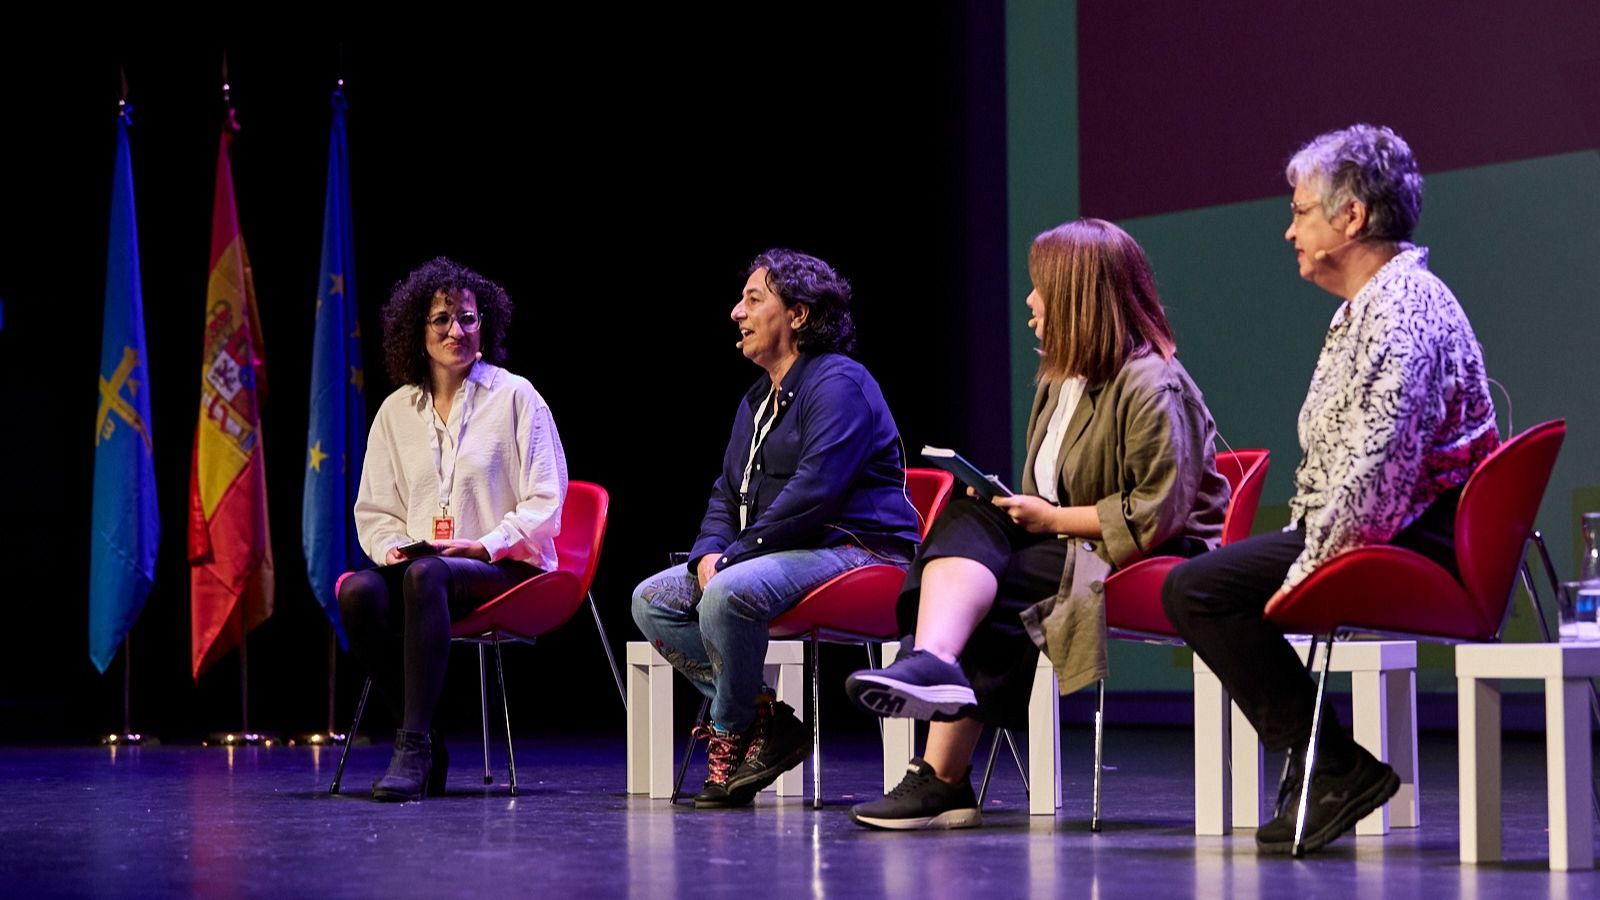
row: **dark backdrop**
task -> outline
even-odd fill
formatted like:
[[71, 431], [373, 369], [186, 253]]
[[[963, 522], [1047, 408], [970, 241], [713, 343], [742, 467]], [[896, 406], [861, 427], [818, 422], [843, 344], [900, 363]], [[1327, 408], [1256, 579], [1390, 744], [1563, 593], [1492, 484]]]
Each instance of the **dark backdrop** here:
[[[760, 373], [739, 355], [728, 316], [749, 258], [768, 245], [794, 246], [830, 260], [855, 282], [861, 358], [883, 384], [907, 445], [955, 444], [998, 472], [1010, 459], [1005, 304], [1022, 301], [1006, 284], [1003, 21], [1000, 2], [774, 13], [656, 12], [518, 28], [420, 29], [403, 40], [356, 35], [181, 42], [157, 38], [51, 40], [14, 31], [3, 40], [6, 138], [0, 145], [0, 362], [7, 420], [0, 458], [10, 476], [0, 639], [0, 741], [82, 740], [120, 725], [122, 658], [102, 677], [87, 660], [87, 548], [98, 352], [118, 66], [125, 66], [135, 108], [134, 150], [162, 538], [157, 584], [133, 635], [134, 726], [173, 741], [239, 725], [237, 656], [190, 679], [184, 513], [193, 434], [224, 50], [242, 127], [233, 157], [240, 212], [261, 308], [269, 383], [263, 424], [277, 580], [276, 614], [249, 639], [253, 726], [282, 734], [321, 728], [326, 712], [326, 625], [306, 583], [299, 530], [314, 288], [317, 276], [331, 86], [339, 72], [347, 79], [358, 285], [371, 413], [391, 388], [381, 374], [377, 313], [390, 285], [427, 257], [445, 253], [504, 283], [518, 305], [509, 367], [531, 379], [554, 409], [573, 478], [599, 481], [612, 492], [611, 525], [595, 590], [614, 648], [637, 636], [627, 609], [631, 586], [692, 540], [739, 395]], [[518, 730], [621, 729], [623, 716], [586, 612], [564, 630], [507, 658]], [[476, 680], [463, 650], [447, 687], [443, 724], [461, 732], [476, 727]], [[846, 711], [837, 683], [861, 654], [836, 650], [824, 657], [827, 703], [841, 726], [863, 726]], [[340, 663], [340, 719], [348, 715], [360, 677]]]

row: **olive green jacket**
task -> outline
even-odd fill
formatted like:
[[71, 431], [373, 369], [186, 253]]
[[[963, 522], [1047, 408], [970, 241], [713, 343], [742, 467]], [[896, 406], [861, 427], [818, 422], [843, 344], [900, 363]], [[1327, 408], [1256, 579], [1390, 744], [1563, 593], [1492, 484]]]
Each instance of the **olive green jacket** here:
[[[1024, 611], [1021, 617], [1027, 631], [1054, 666], [1063, 695], [1107, 676], [1104, 581], [1114, 569], [1136, 562], [1176, 538], [1195, 537], [1214, 549], [1220, 538], [1230, 488], [1215, 465], [1215, 426], [1200, 392], [1180, 363], [1153, 354], [1128, 361], [1110, 382], [1087, 386], [1063, 433], [1063, 448], [1059, 455], [1059, 501], [1062, 506], [1095, 506], [1102, 531], [1101, 539], [1072, 538], [1057, 593]], [[1044, 382], [1037, 388], [1027, 428], [1027, 455], [1021, 484], [1024, 493], [1038, 494], [1032, 468], [1058, 398], [1060, 382]]]

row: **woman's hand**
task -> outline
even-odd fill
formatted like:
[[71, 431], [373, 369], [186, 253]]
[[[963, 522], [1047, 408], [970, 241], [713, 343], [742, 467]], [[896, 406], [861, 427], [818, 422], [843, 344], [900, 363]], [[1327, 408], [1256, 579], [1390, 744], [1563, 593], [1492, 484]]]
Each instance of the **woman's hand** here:
[[389, 565], [397, 564], [405, 561], [409, 558], [400, 552], [400, 548], [397, 546], [389, 549], [385, 556], [384, 564]]
[[702, 592], [706, 585], [717, 572], [716, 566], [719, 556], [718, 554], [705, 554], [698, 561], [696, 567], [697, 577]]
[[1063, 533], [1059, 520], [1060, 508], [1037, 496], [1020, 494], [1008, 497], [996, 495], [991, 502], [1005, 511], [1015, 523], [1030, 533], [1045, 534]]
[[480, 542], [459, 539], [437, 540], [430, 542], [442, 556], [475, 558], [486, 562], [490, 561], [489, 553]]

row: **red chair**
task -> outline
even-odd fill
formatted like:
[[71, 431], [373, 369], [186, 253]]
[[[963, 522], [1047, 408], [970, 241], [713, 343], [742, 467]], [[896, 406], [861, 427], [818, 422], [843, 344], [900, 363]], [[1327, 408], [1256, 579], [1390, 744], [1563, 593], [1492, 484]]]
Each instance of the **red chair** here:
[[[1161, 589], [1167, 574], [1185, 558], [1173, 556], [1149, 557], [1114, 572], [1104, 583], [1105, 610], [1108, 638], [1181, 646], [1182, 641], [1162, 608]], [[1223, 546], [1250, 536], [1269, 465], [1269, 452], [1262, 448], [1219, 453], [1216, 458], [1217, 470], [1228, 480], [1231, 489], [1220, 542]], [[1105, 691], [1104, 680], [1098, 682], [1094, 737], [1095, 763], [1091, 831], [1101, 831], [1102, 756]], [[986, 790], [1002, 736], [1018, 756], [1010, 732], [1002, 730], [995, 736], [979, 794], [980, 802]]]
[[[518, 790], [500, 646], [505, 641], [530, 644], [566, 623], [587, 599], [619, 693], [625, 699], [623, 682], [590, 589], [597, 569], [607, 523], [609, 496], [602, 486], [590, 482], [571, 481], [562, 510], [562, 529], [555, 539], [558, 562], [557, 570], [538, 574], [484, 604], [465, 617], [452, 623], [452, 640], [478, 646], [485, 785], [490, 783], [488, 691], [485, 648], [492, 645], [506, 731], [510, 793], [516, 797]], [[351, 743], [357, 731], [373, 683], [367, 678], [329, 793], [338, 794]]]
[[[791, 608], [769, 623], [769, 636], [776, 639], [809, 638], [810, 658], [813, 808], [821, 809], [819, 706], [819, 642], [860, 643], [866, 647], [870, 665], [876, 668], [875, 644], [899, 638], [895, 605], [907, 572], [895, 565], [877, 564], [853, 569], [817, 586]], [[906, 474], [908, 495], [921, 521], [919, 531], [923, 538], [949, 499], [955, 478], [949, 473], [938, 469], [908, 468]], [[689, 760], [686, 752], [675, 781], [672, 799], [676, 803]], [[703, 702], [698, 718], [704, 720], [708, 703]]]
[[1497, 641], [1509, 612], [1514, 580], [1520, 571], [1537, 608], [1537, 597], [1525, 561], [1529, 541], [1536, 537], [1532, 526], [1566, 431], [1564, 419], [1536, 425], [1502, 445], [1476, 469], [1461, 492], [1454, 530], [1459, 581], [1441, 566], [1418, 553], [1390, 545], [1365, 546], [1343, 553], [1317, 569], [1292, 591], [1267, 606], [1264, 616], [1286, 632], [1313, 635], [1307, 668], [1311, 666], [1319, 639], [1325, 643], [1310, 739], [1306, 754], [1293, 852], [1302, 855], [1306, 807], [1333, 640], [1352, 632], [1389, 635], [1446, 643]]

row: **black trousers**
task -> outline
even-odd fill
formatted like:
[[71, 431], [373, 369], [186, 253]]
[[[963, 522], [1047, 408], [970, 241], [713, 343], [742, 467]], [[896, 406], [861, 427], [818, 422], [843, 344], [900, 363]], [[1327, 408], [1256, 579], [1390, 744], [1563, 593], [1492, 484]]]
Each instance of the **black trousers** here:
[[[1163, 587], [1163, 606], [1182, 638], [1211, 669], [1257, 731], [1264, 746], [1275, 751], [1305, 746], [1309, 739], [1315, 703], [1315, 683], [1279, 629], [1263, 618], [1264, 606], [1281, 586], [1289, 567], [1304, 549], [1304, 531], [1298, 530], [1257, 535], [1191, 559], [1172, 570]], [[1390, 543], [1422, 553], [1457, 576], [1452, 528], [1460, 492], [1457, 488], [1441, 497]], [[1329, 708], [1324, 710], [1326, 743], [1348, 743], [1348, 737]]]
[[353, 652], [371, 676], [380, 701], [406, 730], [425, 732], [431, 728], [447, 669], [451, 623], [489, 600], [540, 572], [538, 568], [520, 561], [504, 560], [494, 563], [462, 557], [430, 556], [355, 573], [344, 580], [339, 591], [341, 618]]

